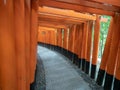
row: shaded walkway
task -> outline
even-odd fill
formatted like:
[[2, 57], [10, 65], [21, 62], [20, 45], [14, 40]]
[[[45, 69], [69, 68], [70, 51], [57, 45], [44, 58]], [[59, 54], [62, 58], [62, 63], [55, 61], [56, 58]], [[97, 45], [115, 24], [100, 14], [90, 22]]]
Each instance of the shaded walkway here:
[[[60, 54], [56, 52], [50, 50], [46, 48], [39, 46], [38, 47], [38, 53], [41, 58], [42, 61], [44, 66], [45, 71], [46, 85], [46, 90], [97, 90], [99, 89], [92, 88], [91, 84], [87, 82], [83, 79], [84, 75], [83, 73], [82, 75], [82, 73], [79, 68], [78, 68], [70, 62], [67, 58]], [[36, 79], [39, 78], [39, 75], [36, 75]], [[35, 90], [40, 90], [38, 89], [37, 89]], [[100, 88], [99, 90], [101, 90]]]

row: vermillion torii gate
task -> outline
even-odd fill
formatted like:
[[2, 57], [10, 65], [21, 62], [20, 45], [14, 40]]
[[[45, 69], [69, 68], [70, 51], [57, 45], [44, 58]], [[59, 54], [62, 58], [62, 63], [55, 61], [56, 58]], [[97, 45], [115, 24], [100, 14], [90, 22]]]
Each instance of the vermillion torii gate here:
[[[89, 70], [91, 50], [91, 45], [92, 37], [91, 39], [93, 22], [95, 21], [95, 27], [94, 32], [95, 32], [93, 49], [92, 56], [92, 65], [91, 76], [94, 80], [95, 77], [97, 61], [98, 47], [100, 18], [92, 14], [104, 15], [108, 15], [112, 16], [111, 22], [104, 50], [103, 55], [100, 66], [98, 77], [96, 82], [100, 85], [102, 85], [104, 76], [106, 72], [106, 74], [104, 86], [105, 90], [110, 90], [112, 85], [113, 79], [115, 76], [114, 86], [114, 90], [120, 90], [120, 70], [119, 72], [120, 64], [120, 49], [119, 51], [120, 42], [119, 37], [120, 39], [120, 18], [119, 14], [120, 10], [120, 0], [0, 0], [0, 90], [30, 90], [30, 86], [34, 81], [35, 72], [36, 66], [36, 59], [37, 37], [37, 32], [38, 24], [41, 26], [54, 28], [56, 30], [50, 31], [52, 30], [46, 31], [46, 36], [42, 36], [47, 39], [44, 43], [41, 39], [40, 42], [47, 44], [52, 48], [62, 53], [72, 60], [76, 64], [84, 70], [87, 74], [91, 71]], [[73, 10], [84, 13], [86, 12], [91, 14], [85, 14], [75, 13], [72, 11], [68, 11], [71, 13], [67, 14], [63, 11], [60, 12], [55, 9], [55, 13], [50, 10], [45, 9], [38, 6], [45, 6], [64, 9]], [[61, 38], [62, 34], [62, 31], [64, 31], [64, 38]], [[56, 34], [61, 33], [59, 37]], [[56, 40], [59, 39], [59, 42]], [[51, 21], [51, 23], [47, 21]], [[50, 35], [47, 34], [50, 33]], [[49, 35], [49, 40], [48, 38]]]

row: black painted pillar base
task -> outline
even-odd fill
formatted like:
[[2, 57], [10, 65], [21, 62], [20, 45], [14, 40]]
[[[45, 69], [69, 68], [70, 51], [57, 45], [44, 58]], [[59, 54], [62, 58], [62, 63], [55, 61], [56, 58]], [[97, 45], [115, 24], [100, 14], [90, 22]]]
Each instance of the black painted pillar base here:
[[65, 49], [64, 55], [67, 57], [68, 53], [69, 52]]
[[98, 76], [97, 77], [97, 81], [96, 81], [98, 85], [102, 86], [104, 77], [105, 75], [105, 70], [99, 69]]
[[96, 73], [96, 65], [93, 65], [92, 63], [91, 68], [91, 78], [94, 79], [95, 79]]
[[85, 66], [85, 73], [88, 74], [89, 74], [90, 62], [88, 61], [86, 61]]
[[75, 63], [75, 59], [74, 58], [75, 54], [74, 53], [70, 53], [72, 54], [71, 61], [72, 59], [73, 63]]
[[85, 66], [86, 60], [84, 59], [82, 59], [82, 71], [85, 71]]
[[57, 45], [55, 51], [58, 51], [58, 47]]
[[107, 73], [106, 74], [104, 86], [104, 90], [111, 90], [113, 79], [113, 75], [111, 75]]
[[120, 80], [119, 80], [115, 78], [113, 90], [120, 90]]
[[78, 68], [81, 68], [81, 59], [79, 57], [78, 63], [79, 61]]
[[69, 55], [68, 57], [72, 62], [73, 57], [73, 53], [69, 51]]
[[78, 55], [76, 53], [75, 58], [75, 64], [78, 65]]

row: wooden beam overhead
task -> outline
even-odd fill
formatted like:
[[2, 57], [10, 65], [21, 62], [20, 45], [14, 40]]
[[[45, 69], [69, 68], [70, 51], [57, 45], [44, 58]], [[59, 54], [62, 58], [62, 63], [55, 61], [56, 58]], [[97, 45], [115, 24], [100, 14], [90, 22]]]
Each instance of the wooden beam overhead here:
[[[73, 10], [80, 12], [86, 12], [94, 14], [105, 15], [107, 15], [114, 16], [114, 12], [110, 11], [103, 10], [99, 9], [92, 8], [90, 7], [82, 6], [74, 4], [62, 2], [54, 0], [38, 0], [40, 1], [39, 4], [41, 6], [46, 6], [59, 8]], [[73, 1], [74, 1], [75, 0], [73, 0]]]
[[120, 0], [89, 0], [87, 1], [91, 1], [104, 4], [109, 5], [120, 7]]
[[37, 22], [39, 23], [39, 26], [49, 27], [54, 28], [67, 28], [69, 26], [67, 25], [66, 25], [58, 23], [53, 23], [42, 21]]
[[[60, 1], [61, 2], [74, 4], [88, 7], [100, 9], [110, 11], [116, 12], [120, 12], [120, 8], [110, 5], [103, 4], [95, 2], [92, 2], [92, 0], [57, 0], [55, 1]], [[99, 1], [104, 1], [102, 0], [101, 0]], [[94, 1], [95, 0], [93, 0], [93, 1]], [[96, 0], [96, 1], [97, 1], [98, 0]], [[109, 1], [110, 1], [111, 0], [109, 0]]]
[[41, 26], [39, 26], [38, 29], [42, 31], [48, 30], [52, 31], [56, 31], [58, 29], [54, 28], [47, 27]]
[[38, 17], [39, 21], [47, 21], [51, 23], [52, 22], [57, 22], [67, 24], [77, 24], [86, 22], [87, 20], [82, 19], [84, 20], [77, 18], [71, 18], [64, 16], [56, 15], [52, 14], [40, 13], [39, 14], [39, 19]]
[[55, 15], [66, 16], [68, 18], [75, 18], [79, 19], [92, 20], [96, 20], [96, 15], [92, 15], [80, 13], [76, 12], [72, 10], [67, 10], [54, 8], [48, 7], [39, 7], [39, 12], [42, 13], [54, 14]]

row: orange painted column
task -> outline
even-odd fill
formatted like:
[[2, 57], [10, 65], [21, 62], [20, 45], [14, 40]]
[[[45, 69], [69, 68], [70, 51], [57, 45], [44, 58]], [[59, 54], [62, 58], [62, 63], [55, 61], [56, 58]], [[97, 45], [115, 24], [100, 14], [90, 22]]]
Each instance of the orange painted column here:
[[16, 54], [17, 68], [17, 75], [18, 83], [17, 90], [27, 90], [27, 81], [26, 77], [27, 79], [26, 64], [26, 49], [25, 42], [26, 44], [25, 37], [25, 33], [26, 35], [25, 30], [25, 2], [22, 0], [15, 0], [14, 6], [15, 8], [14, 7], [15, 13], [14, 12], [15, 17], [14, 15], [15, 24], [14, 22], [15, 26], [15, 36], [16, 48], [15, 46], [16, 50]]
[[78, 51], [79, 49], [78, 48], [79, 44], [78, 46], [79, 40], [79, 35], [80, 25], [76, 25], [74, 39], [75, 37], [74, 42], [74, 62], [77, 66], [78, 62], [79, 59], [78, 58]]
[[120, 29], [119, 31], [120, 27], [119, 23], [120, 19], [120, 16], [119, 15], [115, 15], [114, 20], [114, 24], [113, 29], [114, 31], [113, 32], [111, 44], [109, 55], [107, 63], [106, 71], [106, 75], [105, 80], [104, 89], [105, 89], [108, 90], [106, 89], [110, 90], [111, 88], [114, 76], [116, 64], [117, 57], [118, 47], [120, 39]]
[[75, 54], [74, 50], [75, 52], [74, 46], [75, 48], [75, 43], [76, 31], [76, 25], [73, 25], [72, 32], [72, 36], [71, 34], [72, 39], [71, 44], [72, 42], [72, 50], [71, 48], [72, 53], [74, 53]]
[[71, 49], [72, 45], [71, 41], [72, 39], [72, 29], [71, 31], [72, 27], [73, 26], [69, 27], [68, 32], [68, 47], [67, 51], [68, 49], [67, 56], [70, 60], [72, 55]]
[[51, 35], [52, 37], [52, 45], [55, 46], [55, 33], [56, 35], [55, 31], [52, 31]]
[[76, 25], [73, 25], [71, 29], [71, 36], [70, 34], [71, 40], [70, 44], [71, 48], [70, 50], [71, 54], [70, 52], [70, 58], [73, 62], [74, 64], [75, 60], [74, 62], [74, 57], [75, 53], [74, 52], [75, 40], [75, 35], [76, 29]]
[[102, 58], [101, 62], [100, 67], [97, 78], [97, 83], [98, 85], [102, 85], [105, 73], [105, 71], [107, 63], [110, 50], [111, 43], [112, 39], [113, 30], [113, 26], [114, 22], [113, 23], [113, 18], [111, 18], [110, 27], [109, 25], [108, 35], [107, 36], [105, 45], [104, 50], [102, 57]]
[[70, 30], [74, 27], [70, 27], [69, 30], [68, 43], [68, 51], [71, 52], [72, 45], [71, 41], [72, 43], [72, 30]]
[[120, 84], [119, 86], [120, 82], [120, 39], [119, 42], [117, 57], [117, 61], [116, 66], [115, 77], [113, 90], [120, 90]]
[[18, 90], [17, 87], [17, 72], [16, 63], [18, 62], [16, 62], [15, 41], [15, 36], [14, 21], [14, 6], [13, 8], [14, 1], [12, 0], [6, 0], [6, 2], [4, 2], [5, 0], [0, 1], [0, 90]]
[[[52, 45], [52, 31], [49, 30], [45, 32], [48, 32], [46, 33], [46, 40], [47, 40], [46, 42], [48, 46], [51, 49], [51, 45]], [[47, 41], [48, 41], [48, 42]]]
[[92, 40], [92, 31], [93, 25], [93, 21], [89, 21], [88, 31], [88, 35], [87, 46], [87, 57], [85, 65], [85, 71], [88, 75], [89, 74], [90, 64], [91, 54]]
[[57, 33], [58, 41], [58, 51], [61, 52], [62, 42], [62, 29], [57, 29]]
[[96, 23], [95, 21], [94, 35], [93, 49], [92, 54], [92, 59], [91, 72], [91, 78], [95, 79], [96, 73], [96, 68], [98, 56], [99, 40], [100, 36], [99, 38], [100, 34], [100, 19], [98, 15], [97, 14]]
[[68, 33], [68, 29], [66, 28], [64, 28], [63, 41], [63, 46], [62, 51], [63, 49], [62, 53], [66, 56], [67, 56], [67, 47], [68, 41], [67, 43]]
[[79, 36], [79, 44], [78, 42], [79, 48], [79, 52], [78, 57], [79, 59], [79, 63], [78, 67], [81, 68], [81, 63], [82, 59], [81, 61], [82, 56], [81, 58], [82, 53], [81, 55], [82, 51], [82, 46], [83, 34], [83, 28], [84, 24], [81, 24], [80, 27], [79, 34], [78, 38]]
[[25, 50], [26, 58], [26, 90], [30, 90], [30, 22], [31, 18], [30, 20], [31, 16], [30, 18], [31, 14], [31, 0], [25, 0], [25, 46], [26, 52]]
[[37, 20], [38, 22], [38, 2], [33, 0], [32, 0], [32, 4], [31, 17], [31, 35], [30, 40], [31, 44], [30, 49], [30, 80], [32, 84], [34, 81], [34, 77], [36, 68], [37, 58], [37, 36], [38, 24]]
[[88, 27], [89, 23], [87, 22], [84, 23], [83, 33], [83, 37], [82, 40], [83, 38], [82, 43], [82, 49], [81, 53], [82, 65], [82, 70], [85, 71], [85, 65], [87, 57], [87, 46], [88, 32]]
[[63, 48], [67, 50], [67, 37], [68, 29], [66, 27], [64, 30], [64, 37]]

